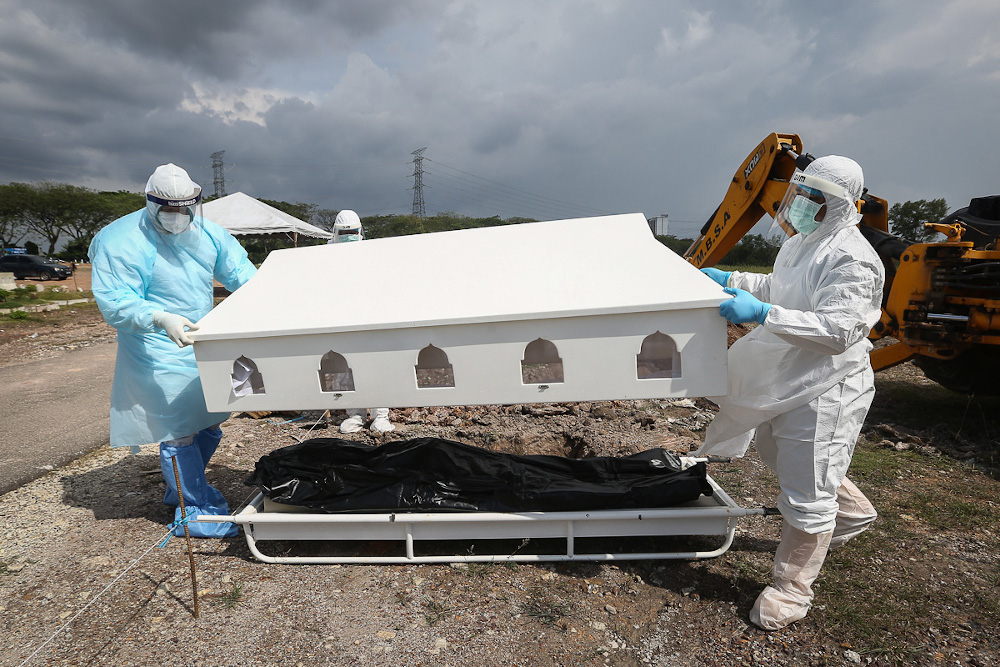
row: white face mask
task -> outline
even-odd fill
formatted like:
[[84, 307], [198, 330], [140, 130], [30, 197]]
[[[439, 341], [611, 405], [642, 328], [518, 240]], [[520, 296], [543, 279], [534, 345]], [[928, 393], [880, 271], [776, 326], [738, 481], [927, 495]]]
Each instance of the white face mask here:
[[819, 212], [823, 205], [813, 201], [803, 196], [797, 195], [793, 200], [789, 206], [787, 212], [787, 216], [790, 224], [800, 233], [807, 235], [816, 230], [820, 223], [815, 218]]
[[191, 222], [191, 216], [186, 212], [161, 212], [156, 216], [160, 224], [168, 233], [178, 234], [184, 232], [189, 226]]

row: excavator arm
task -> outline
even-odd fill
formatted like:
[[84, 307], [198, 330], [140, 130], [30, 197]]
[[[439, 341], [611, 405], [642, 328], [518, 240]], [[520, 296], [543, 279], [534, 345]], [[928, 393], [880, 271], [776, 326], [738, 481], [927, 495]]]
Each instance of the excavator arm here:
[[[1000, 393], [1000, 387], [994, 383], [1000, 364], [1000, 196], [975, 199], [970, 206], [950, 215], [946, 224], [929, 225], [949, 237], [942, 243], [916, 244], [889, 234], [887, 201], [869, 194], [866, 189], [862, 197], [860, 230], [879, 255], [886, 270], [882, 316], [868, 337], [874, 340], [891, 336], [893, 343], [879, 346], [871, 353], [872, 367], [878, 371], [912, 359], [933, 379], [950, 388], [968, 393]], [[723, 200], [683, 256], [698, 268], [716, 265], [765, 215], [775, 216], [795, 169], [804, 169], [814, 158], [805, 152], [799, 135], [774, 133], [765, 138], [742, 163], [734, 175]], [[961, 239], [966, 231], [975, 236], [975, 241]]]
[[804, 168], [813, 158], [802, 153], [803, 145], [798, 135], [774, 133], [765, 138], [746, 159], [734, 175], [723, 201], [702, 228], [699, 236], [684, 254], [684, 258], [699, 268], [716, 265], [765, 214], [774, 216], [787, 189], [789, 180], [797, 168]]

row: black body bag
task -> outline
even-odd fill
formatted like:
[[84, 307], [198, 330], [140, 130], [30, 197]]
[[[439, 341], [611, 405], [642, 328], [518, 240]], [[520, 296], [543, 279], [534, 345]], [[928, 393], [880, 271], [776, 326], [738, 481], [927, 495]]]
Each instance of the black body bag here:
[[422, 438], [390, 442], [377, 447], [338, 438], [316, 438], [263, 455], [245, 484], [259, 487], [270, 500], [283, 504], [298, 505], [322, 512], [469, 511], [513, 512], [653, 508], [673, 506], [713, 494], [702, 462], [682, 471], [679, 457], [659, 448], [628, 456], [575, 459], [544, 455], [510, 455], [439, 438]]

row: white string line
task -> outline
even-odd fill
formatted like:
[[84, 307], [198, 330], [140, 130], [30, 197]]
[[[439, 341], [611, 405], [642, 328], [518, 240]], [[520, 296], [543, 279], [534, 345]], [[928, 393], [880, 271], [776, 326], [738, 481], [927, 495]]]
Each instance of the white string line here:
[[148, 549], [123, 570], [114, 580], [107, 585], [104, 589], [58, 629], [37, 649], [21, 663], [19, 667], [26, 665], [47, 645], [60, 633], [93, 604], [112, 587], [133, 567], [144, 557], [161, 543], [167, 536], [173, 532], [173, 527], [158, 540]]
[[[111, 588], [131, 569], [143, 558], [174, 532], [172, 526], [157, 541], [130, 564], [111, 582], [82, 608], [53, 633], [49, 638], [21, 663], [19, 667], [26, 665], [59, 634], [70, 625], [85, 611]], [[246, 507], [253, 498], [257, 495], [258, 491], [254, 489], [244, 501], [240, 511]], [[307, 433], [309, 433], [318, 426], [320, 420], [316, 420]]]

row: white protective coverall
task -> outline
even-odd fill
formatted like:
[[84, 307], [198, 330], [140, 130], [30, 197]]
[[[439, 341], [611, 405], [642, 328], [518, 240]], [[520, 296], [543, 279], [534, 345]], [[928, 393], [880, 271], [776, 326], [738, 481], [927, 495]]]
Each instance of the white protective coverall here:
[[[357, 213], [352, 210], [346, 209], [339, 212], [335, 219], [333, 235], [327, 244], [337, 244], [364, 240], [364, 234], [362, 224]], [[347, 417], [341, 423], [339, 429], [341, 433], [349, 434], [360, 431], [364, 427], [368, 409], [347, 409]], [[370, 430], [380, 433], [391, 432], [395, 428], [389, 420], [389, 408], [374, 408], [370, 410], [374, 415]]]
[[[110, 430], [112, 447], [132, 446], [161, 442], [161, 463], [167, 488], [164, 503], [178, 505], [176, 484], [164, 451], [179, 455], [187, 509], [206, 514], [229, 513], [223, 496], [205, 481], [204, 470], [222, 435], [218, 427], [230, 414], [208, 412], [192, 348], [172, 339], [184, 332], [170, 334], [166, 321], [197, 322], [213, 308], [213, 277], [233, 292], [257, 272], [241, 245], [222, 227], [195, 214], [195, 205], [185, 225], [176, 214], [157, 216], [163, 206], [150, 200], [189, 196], [200, 201], [200, 189], [183, 170], [171, 164], [159, 167], [147, 183], [147, 207], [112, 222], [96, 235], [88, 251], [92, 264], [92, 289], [104, 319], [117, 330], [117, 356], [111, 398]], [[235, 534], [232, 524], [197, 524], [209, 535]]]
[[875, 518], [874, 508], [846, 477], [858, 435], [874, 395], [874, 378], [869, 359], [870, 341], [865, 337], [880, 317], [884, 270], [881, 260], [855, 226], [861, 220], [855, 203], [864, 191], [861, 166], [846, 157], [830, 156], [814, 160], [804, 172], [843, 187], [845, 198], [827, 197], [821, 224], [809, 234], [796, 234], [782, 245], [771, 274], [732, 272], [726, 286], [742, 289], [771, 306], [762, 324], [732, 345], [728, 354], [729, 387], [727, 396], [714, 398], [721, 410], [709, 428], [699, 455], [743, 456], [756, 432], [756, 447], [762, 459], [777, 473], [781, 490], [777, 504], [784, 518], [782, 541], [775, 559], [775, 585], [765, 589], [750, 616], [756, 625], [775, 630], [805, 616], [812, 601], [811, 583], [816, 579], [832, 536], [839, 538], [835, 546], [863, 531]]

